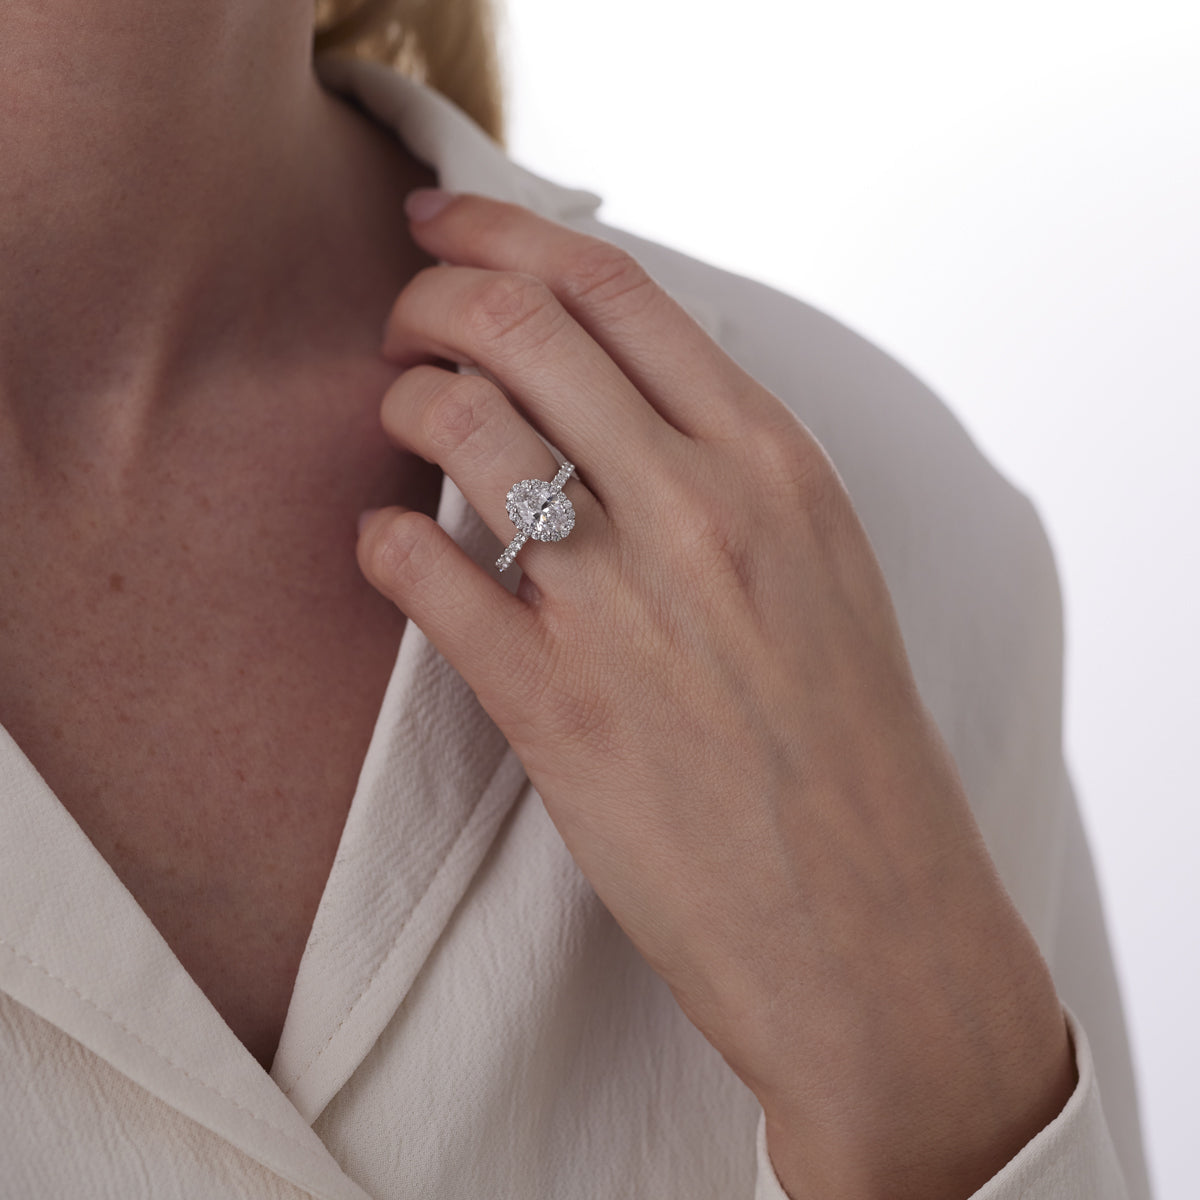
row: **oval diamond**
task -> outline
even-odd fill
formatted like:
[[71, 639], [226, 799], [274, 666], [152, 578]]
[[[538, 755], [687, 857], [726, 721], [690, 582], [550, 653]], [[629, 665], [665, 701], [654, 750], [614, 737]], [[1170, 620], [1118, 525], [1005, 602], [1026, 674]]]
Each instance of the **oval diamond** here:
[[574, 526], [575, 516], [571, 502], [561, 491], [553, 490], [551, 483], [541, 480], [524, 480], [511, 487], [506, 498], [506, 508], [510, 519], [516, 527], [535, 541], [557, 541], [565, 538]]

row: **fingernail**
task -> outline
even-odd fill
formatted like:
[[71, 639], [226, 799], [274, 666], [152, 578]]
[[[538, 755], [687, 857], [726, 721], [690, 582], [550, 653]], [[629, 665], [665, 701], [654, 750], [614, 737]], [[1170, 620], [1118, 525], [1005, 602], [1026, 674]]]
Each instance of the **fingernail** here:
[[367, 521], [372, 515], [382, 510], [376, 508], [368, 508], [359, 513], [357, 524], [358, 535], [361, 536], [365, 525]]
[[431, 219], [444, 209], [454, 197], [454, 193], [437, 188], [413, 188], [404, 199], [404, 210], [410, 220], [419, 222]]

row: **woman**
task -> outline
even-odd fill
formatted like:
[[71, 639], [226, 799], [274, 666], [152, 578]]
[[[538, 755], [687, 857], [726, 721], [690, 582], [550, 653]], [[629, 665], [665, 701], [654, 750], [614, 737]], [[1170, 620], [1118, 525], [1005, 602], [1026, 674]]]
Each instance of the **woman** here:
[[[474, 4], [368, 5], [340, 29], [455, 87], [472, 80], [462, 107], [384, 64], [311, 53], [311, 14], [278, 0], [203, 5], [130, 0], [101, 12], [56, 0], [21, 1], [5, 22], [0, 395], [5, 585], [0, 635], [3, 819], [0, 919], [5, 1195], [502, 1196], [1117, 1196], [1145, 1194], [1119, 1008], [1059, 741], [1060, 608], [1052, 562], [1033, 509], [987, 465], [932, 396], [876, 350], [798, 302], [601, 224], [594, 196], [525, 173], [465, 113], [498, 130], [487, 15]], [[531, 505], [511, 522], [505, 495], [520, 480], [543, 481]], [[396, 14], [421, 38], [387, 40]]]

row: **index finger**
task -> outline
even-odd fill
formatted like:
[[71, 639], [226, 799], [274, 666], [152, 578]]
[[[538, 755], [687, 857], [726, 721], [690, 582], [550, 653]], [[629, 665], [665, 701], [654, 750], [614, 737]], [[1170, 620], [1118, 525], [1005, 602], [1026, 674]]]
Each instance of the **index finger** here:
[[763, 418], [778, 416], [767, 409], [768, 394], [747, 386], [748, 376], [680, 304], [671, 297], [630, 253], [611, 243], [547, 219], [522, 206], [471, 193], [457, 193], [442, 210], [428, 220], [410, 219], [412, 235], [430, 253], [450, 263], [528, 273], [541, 279], [580, 326], [606, 351], [643, 396], [675, 427], [691, 437], [722, 439], [745, 430], [760, 404]]

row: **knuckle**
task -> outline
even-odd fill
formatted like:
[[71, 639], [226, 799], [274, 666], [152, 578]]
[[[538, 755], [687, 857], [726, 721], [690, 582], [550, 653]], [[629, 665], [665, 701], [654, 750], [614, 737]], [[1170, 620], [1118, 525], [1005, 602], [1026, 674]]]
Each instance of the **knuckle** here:
[[773, 428], [770, 432], [755, 439], [752, 452], [752, 469], [771, 494], [778, 495], [806, 510], [824, 511], [841, 492], [840, 480], [832, 461], [818, 441], [797, 424], [795, 428]]
[[575, 254], [563, 276], [563, 287], [569, 299], [603, 305], [607, 308], [638, 309], [657, 294], [658, 286], [639, 262], [623, 249], [600, 239], [590, 239], [587, 245]]
[[559, 327], [562, 310], [553, 294], [544, 282], [535, 276], [517, 272], [494, 273], [472, 288], [467, 299], [466, 323], [470, 334], [485, 345], [518, 345], [538, 349], [551, 338]]
[[738, 590], [752, 590], [760, 568], [756, 557], [761, 554], [761, 541], [756, 534], [754, 516], [741, 505], [731, 500], [740, 490], [735, 486], [709, 490], [679, 479], [670, 490], [670, 499], [663, 502], [661, 520], [667, 540], [661, 552], [671, 560], [676, 578], [687, 580], [698, 596], [711, 593], [730, 583]]
[[417, 587], [436, 574], [446, 547], [430, 533], [428, 518], [418, 513], [400, 513], [377, 536], [370, 555], [373, 574], [392, 590], [405, 591]]
[[441, 449], [456, 449], [469, 443], [495, 418], [499, 396], [497, 389], [488, 379], [473, 375], [454, 375], [442, 381], [425, 407], [421, 427], [422, 433], [429, 443]]
[[558, 686], [550, 682], [543, 682], [537, 708], [543, 715], [543, 735], [555, 741], [568, 743], [592, 755], [607, 756], [619, 751], [618, 731], [620, 722], [602, 678], [594, 671], [581, 673], [570, 688]]
[[444, 269], [440, 264], [421, 267], [413, 275], [405, 287], [400, 290], [393, 301], [385, 319], [384, 328], [385, 337], [397, 335], [414, 323], [425, 301], [424, 292], [435, 285], [440, 277], [435, 273]]
[[411, 424], [412, 414], [423, 398], [437, 389], [447, 372], [427, 362], [405, 367], [386, 389], [381, 404], [381, 417], [386, 428], [393, 433], [402, 435], [406, 424]]
[[690, 561], [706, 562], [715, 554], [721, 553], [732, 537], [732, 518], [722, 497], [683, 478], [667, 477], [660, 480], [656, 503], [659, 514], [657, 520], [666, 535], [668, 552], [686, 563]]
[[685, 559], [706, 569], [728, 557], [736, 543], [735, 525], [720, 506], [701, 497], [694, 497], [686, 510], [677, 510], [673, 516], [672, 525], [675, 552]]
[[393, 394], [400, 398], [411, 397], [414, 393], [418, 396], [426, 394], [438, 386], [450, 373], [444, 368], [429, 362], [421, 362], [405, 368], [394, 380], [385, 397], [385, 401]]

